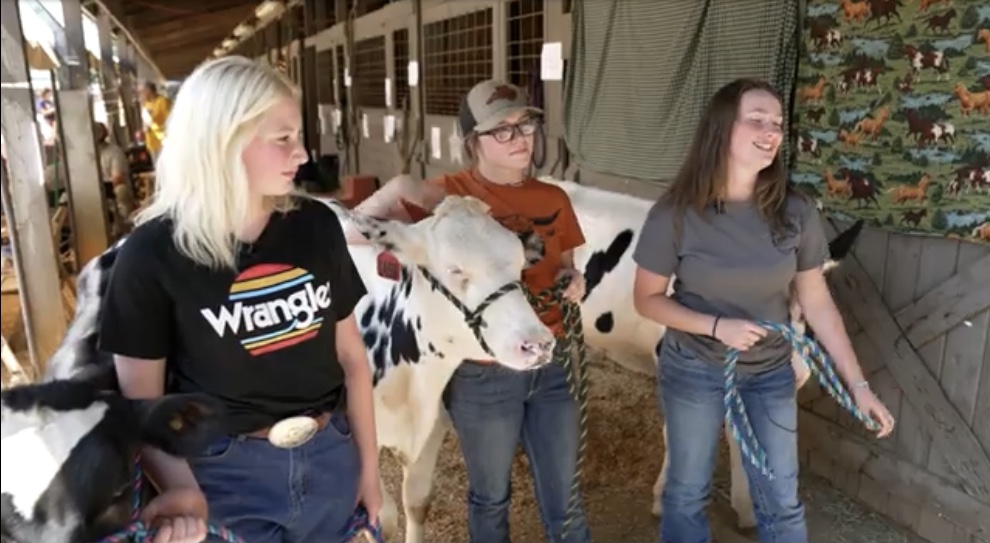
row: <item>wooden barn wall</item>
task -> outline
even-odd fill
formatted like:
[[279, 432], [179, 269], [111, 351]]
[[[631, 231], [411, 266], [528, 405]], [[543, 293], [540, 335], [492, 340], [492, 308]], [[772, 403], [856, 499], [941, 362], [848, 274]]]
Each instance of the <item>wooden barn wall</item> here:
[[[972, 273], [988, 269], [990, 246], [942, 238], [915, 237], [866, 227], [849, 263], [834, 272], [830, 282], [859, 356], [875, 389], [899, 421], [894, 435], [882, 441], [871, 437], [814, 384], [801, 391], [801, 451], [804, 468], [827, 478], [849, 496], [898, 521], [930, 541], [990, 542], [990, 477], [987, 473], [990, 435], [990, 315], [984, 301], [990, 288], [990, 270], [980, 278]], [[384, 142], [385, 115], [402, 116], [398, 101], [407, 96], [412, 124], [424, 113], [427, 69], [412, 1], [392, 3], [356, 19], [351, 37], [346, 29], [347, 10], [338, 2], [335, 24], [309, 36], [304, 44], [315, 49], [319, 108], [313, 113], [320, 135], [320, 150], [384, 181], [399, 173], [402, 163], [397, 142]], [[491, 9], [491, 77], [510, 77], [509, 51], [519, 51], [508, 38], [510, 1], [542, 5], [542, 41], [562, 43], [565, 59], [571, 45], [570, 17], [565, 0], [421, 0], [423, 25]], [[416, 177], [430, 177], [461, 168], [449, 144], [455, 116], [426, 114], [411, 173]], [[546, 114], [547, 158], [541, 173], [570, 178], [575, 168], [565, 168], [558, 151], [563, 132], [563, 82], [551, 81], [543, 83], [543, 101]], [[663, 188], [640, 180], [618, 178], [584, 170], [580, 182], [645, 198], [655, 198]], [[951, 300], [959, 300], [963, 312], [983, 304], [983, 309], [965, 315], [943, 312], [955, 324], [942, 332], [938, 324], [926, 323], [927, 333], [915, 333], [920, 311], [943, 311]], [[396, 52], [420, 63], [419, 87], [407, 87], [405, 67]], [[372, 59], [372, 82], [359, 82], [362, 70], [352, 64], [358, 51], [364, 61]], [[384, 37], [384, 71], [378, 51], [362, 40]], [[385, 77], [390, 83], [391, 107], [381, 107]], [[439, 159], [431, 145], [433, 127], [440, 131]], [[299, 56], [296, 46], [282, 48], [292, 58]], [[848, 224], [827, 225], [833, 235]], [[337, 134], [349, 131], [349, 147]], [[914, 355], [911, 339], [923, 339]], [[952, 291], [982, 285], [983, 291]], [[407, 41], [396, 48], [396, 37]], [[267, 57], [276, 59], [273, 47]]]
[[[829, 396], [813, 385], [801, 391], [800, 445], [803, 460], [812, 471], [827, 478], [847, 494], [902, 523], [932, 542], [986, 542], [990, 537], [990, 485], [987, 456], [990, 451], [990, 311], [987, 300], [990, 289], [990, 247], [956, 239], [922, 237], [865, 228], [850, 261], [835, 271], [830, 281], [856, 351], [875, 391], [898, 421], [893, 435], [881, 441], [872, 437]], [[933, 428], [942, 430], [933, 439]]]

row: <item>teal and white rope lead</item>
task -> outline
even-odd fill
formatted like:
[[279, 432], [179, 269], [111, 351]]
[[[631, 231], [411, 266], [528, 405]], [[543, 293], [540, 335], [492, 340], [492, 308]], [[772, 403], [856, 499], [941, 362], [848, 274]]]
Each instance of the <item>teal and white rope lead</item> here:
[[[815, 341], [804, 335], [798, 335], [791, 327], [760, 320], [756, 323], [770, 331], [782, 334], [789, 342], [794, 350], [800, 353], [801, 358], [809, 367], [823, 388], [844, 408], [852, 414], [871, 430], [880, 429], [877, 422], [857, 408], [850, 395], [835, 372], [833, 362]], [[746, 413], [745, 407], [736, 387], [736, 370], [739, 354], [738, 350], [730, 348], [727, 355], [724, 371], [725, 385], [724, 403], [725, 409], [725, 418], [733, 438], [739, 444], [741, 455], [770, 479], [774, 478], [765, 450], [760, 445]]]

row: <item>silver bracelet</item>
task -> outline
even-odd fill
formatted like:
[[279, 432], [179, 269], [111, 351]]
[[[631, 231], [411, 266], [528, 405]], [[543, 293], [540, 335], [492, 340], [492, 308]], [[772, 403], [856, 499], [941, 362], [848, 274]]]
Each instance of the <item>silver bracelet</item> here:
[[870, 387], [868, 381], [864, 379], [853, 383], [850, 385], [850, 389], [853, 390], [862, 388], [869, 389]]

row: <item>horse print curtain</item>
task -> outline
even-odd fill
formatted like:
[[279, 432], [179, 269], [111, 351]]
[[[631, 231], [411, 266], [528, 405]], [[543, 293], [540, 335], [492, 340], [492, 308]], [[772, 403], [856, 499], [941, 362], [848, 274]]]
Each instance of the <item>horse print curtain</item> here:
[[798, 188], [818, 198], [831, 216], [843, 219], [864, 219], [875, 225], [901, 231], [958, 237], [978, 242], [990, 242], [990, 2], [970, 0], [809, 0], [805, 17], [795, 97], [795, 163], [790, 177]]

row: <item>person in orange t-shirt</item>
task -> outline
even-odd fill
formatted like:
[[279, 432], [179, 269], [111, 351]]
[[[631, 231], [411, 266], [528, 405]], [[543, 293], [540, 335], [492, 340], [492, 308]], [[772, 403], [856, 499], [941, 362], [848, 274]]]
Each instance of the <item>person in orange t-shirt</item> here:
[[[569, 392], [565, 368], [556, 363], [526, 372], [511, 370], [492, 361], [465, 361], [458, 367], [446, 389], [445, 401], [459, 439], [468, 474], [468, 523], [471, 542], [509, 542], [510, 479], [515, 451], [520, 439], [531, 464], [539, 507], [550, 542], [591, 542], [582, 501], [572, 514], [568, 509], [578, 450], [578, 405]], [[487, 80], [475, 85], [462, 100], [458, 124], [471, 167], [422, 183], [403, 176], [392, 180], [356, 208], [359, 213], [411, 222], [422, 218], [447, 195], [474, 196], [489, 205], [492, 217], [521, 237], [540, 236], [544, 249], [541, 258], [523, 272], [522, 281], [537, 296], [565, 277], [570, 281], [564, 297], [577, 302], [584, 296], [584, 279], [574, 268], [572, 251], [585, 241], [570, 200], [561, 188], [535, 179], [531, 174], [534, 150], [543, 145], [542, 111], [530, 106], [523, 90], [499, 80]], [[563, 333], [562, 312], [558, 304], [539, 316], [558, 337]]]

